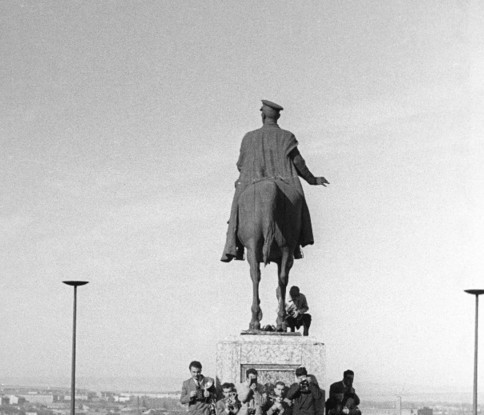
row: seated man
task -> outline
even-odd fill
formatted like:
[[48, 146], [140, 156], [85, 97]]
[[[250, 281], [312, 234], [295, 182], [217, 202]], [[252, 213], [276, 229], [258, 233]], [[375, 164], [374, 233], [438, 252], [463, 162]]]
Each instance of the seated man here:
[[218, 401], [216, 405], [216, 415], [234, 415], [238, 413], [241, 406], [241, 404], [237, 397], [237, 393], [234, 384], [230, 383], [223, 383], [222, 388], [223, 398]]
[[273, 390], [273, 394], [268, 397], [266, 408], [266, 415], [292, 415], [292, 404], [291, 400], [285, 398], [285, 384], [281, 381], [277, 381]]
[[[331, 400], [330, 405], [334, 405], [336, 401], [340, 401], [342, 408], [343, 413], [348, 413], [352, 415], [361, 415], [361, 412], [358, 407], [360, 400], [355, 391], [354, 386], [353, 388], [354, 372], [351, 370], [346, 370], [343, 375], [343, 380], [338, 382], [333, 383], [330, 387], [330, 397], [326, 404], [327, 414], [328, 412], [328, 401]], [[343, 394], [343, 398], [339, 399], [341, 394]]]
[[295, 332], [296, 327], [298, 330], [302, 325], [304, 328], [303, 335], [307, 337], [309, 333], [309, 329], [312, 320], [311, 315], [306, 313], [309, 309], [308, 304], [306, 298], [304, 294], [300, 293], [299, 287], [295, 286], [290, 288], [289, 295], [290, 299], [286, 306], [286, 310], [287, 314], [286, 321], [287, 326], [291, 329], [291, 332]]
[[344, 400], [344, 389], [341, 385], [337, 385], [332, 389], [332, 393], [329, 399], [325, 402], [326, 415], [341, 415], [345, 413], [347, 414], [349, 411], [342, 412], [345, 406], [343, 402]]
[[258, 378], [258, 374], [257, 370], [253, 368], [249, 368], [246, 372], [246, 381], [236, 386], [241, 404], [242, 404], [238, 415], [262, 415], [267, 399], [267, 395], [264, 391], [263, 385], [257, 382]]

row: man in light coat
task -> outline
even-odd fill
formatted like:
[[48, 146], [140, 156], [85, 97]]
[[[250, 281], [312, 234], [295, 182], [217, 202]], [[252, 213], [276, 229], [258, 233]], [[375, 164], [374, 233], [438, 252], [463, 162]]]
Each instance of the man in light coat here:
[[190, 415], [210, 415], [215, 399], [215, 388], [213, 380], [206, 378], [202, 375], [202, 366], [200, 362], [196, 361], [192, 361], [189, 366], [191, 377], [182, 383], [182, 388], [180, 402], [188, 405], [188, 411]]

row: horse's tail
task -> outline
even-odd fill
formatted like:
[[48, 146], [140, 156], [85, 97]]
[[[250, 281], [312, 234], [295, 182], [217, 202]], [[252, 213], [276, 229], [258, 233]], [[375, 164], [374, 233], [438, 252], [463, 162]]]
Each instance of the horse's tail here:
[[267, 209], [264, 216], [266, 219], [263, 232], [264, 234], [264, 243], [262, 251], [264, 265], [266, 265], [270, 262], [269, 260], [271, 248], [275, 237], [275, 231], [276, 227], [275, 220], [275, 213], [276, 203], [278, 188], [276, 184], [272, 181], [264, 182], [266, 202], [268, 202], [264, 204], [265, 209]]
[[267, 224], [267, 228], [265, 229], [264, 236], [263, 256], [263, 260], [265, 266], [269, 263], [269, 257], [272, 243], [273, 243], [275, 235], [275, 222], [276, 221], [272, 220]]

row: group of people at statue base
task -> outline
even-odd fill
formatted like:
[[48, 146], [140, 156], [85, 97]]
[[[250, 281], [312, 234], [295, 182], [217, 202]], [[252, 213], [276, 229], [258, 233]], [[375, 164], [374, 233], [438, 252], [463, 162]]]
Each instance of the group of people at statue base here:
[[360, 401], [353, 387], [354, 371], [346, 370], [341, 381], [333, 383], [330, 387], [329, 399], [324, 402], [324, 391], [320, 389], [316, 379], [313, 375], [308, 375], [306, 368], [302, 367], [297, 368], [295, 372], [295, 383], [288, 385], [281, 381], [277, 381], [274, 385], [263, 385], [258, 382], [258, 371], [252, 367], [246, 371], [246, 380], [238, 385], [231, 383], [225, 383], [221, 385], [222, 392], [221, 396], [217, 396], [214, 379], [202, 375], [202, 366], [200, 362], [194, 360], [189, 366], [191, 378], [183, 382], [180, 403], [188, 405], [188, 411], [190, 415], [325, 415], [362, 415], [358, 407]]

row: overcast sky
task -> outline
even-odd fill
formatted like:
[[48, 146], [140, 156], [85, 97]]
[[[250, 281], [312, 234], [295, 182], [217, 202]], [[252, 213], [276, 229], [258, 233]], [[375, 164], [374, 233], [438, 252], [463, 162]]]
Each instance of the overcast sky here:
[[[327, 345], [327, 384], [339, 379], [343, 370], [353, 368], [357, 382], [446, 385], [471, 391], [473, 359], [474, 301], [463, 289], [484, 287], [483, 152], [482, 97], [484, 73], [481, 20], [482, 13], [472, 1], [169, 1], [0, 1], [0, 290], [1, 376], [69, 377], [73, 290], [60, 282], [67, 279], [86, 279], [91, 283], [78, 291], [78, 376], [188, 376], [187, 362], [201, 359], [206, 374], [214, 377], [216, 342], [249, 327], [252, 287], [246, 262], [220, 263], [237, 170], [235, 164], [243, 134], [260, 126], [260, 98], [284, 105], [280, 126], [295, 133], [310, 170], [332, 182], [328, 188], [304, 186], [313, 222], [316, 245], [304, 249], [305, 258], [296, 262], [289, 278], [307, 296], [313, 319], [311, 334]], [[263, 324], [275, 323], [276, 266], [263, 268], [262, 294]]]

